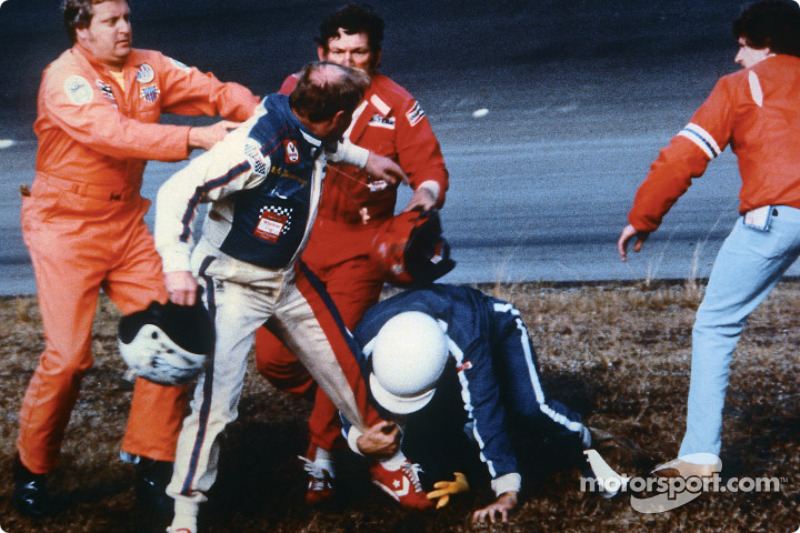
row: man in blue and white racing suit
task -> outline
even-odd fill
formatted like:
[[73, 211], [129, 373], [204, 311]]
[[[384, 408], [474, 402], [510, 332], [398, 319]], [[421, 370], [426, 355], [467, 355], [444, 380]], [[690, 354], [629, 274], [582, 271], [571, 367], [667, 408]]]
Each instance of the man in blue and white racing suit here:
[[[368, 405], [366, 387], [353, 352], [358, 351], [322, 287], [299, 259], [316, 216], [326, 161], [351, 163], [380, 178], [395, 181], [406, 178], [397, 163], [340, 140], [369, 81], [361, 71], [323, 62], [307, 65], [293, 94], [267, 96], [249, 121], [164, 183], [158, 193], [155, 231], [156, 245], [161, 255], [170, 300], [180, 305], [192, 305], [201, 285], [204, 302], [216, 325], [215, 355], [195, 388], [191, 413], [184, 421], [179, 440], [173, 476], [166, 492], [175, 500], [175, 516], [168, 532], [196, 533], [198, 508], [216, 479], [220, 436], [226, 425], [235, 419], [255, 330], [264, 324], [293, 351], [330, 398], [364, 434], [357, 440], [360, 451], [367, 455], [390, 455], [397, 450], [398, 433]], [[198, 244], [193, 246], [192, 227], [197, 208], [203, 202], [211, 203]]]
[[[442, 426], [453, 428], [453, 420], [462, 420], [455, 433], [466, 424], [479, 451], [480, 458], [488, 470], [497, 500], [472, 514], [473, 521], [494, 520], [496, 515], [506, 522], [508, 512], [516, 506], [522, 480], [515, 451], [508, 433], [510, 416], [531, 435], [554, 438], [565, 450], [573, 450], [576, 461], [582, 459], [582, 451], [591, 445], [591, 437], [579, 414], [545, 396], [539, 376], [535, 353], [519, 311], [512, 304], [466, 286], [434, 284], [405, 291], [380, 302], [368, 310], [353, 332], [363, 351], [360, 360], [373, 399], [389, 416], [405, 425], [405, 441], [413, 430], [423, 435], [412, 435], [418, 441], [423, 441], [428, 458], [440, 439]], [[425, 416], [425, 408], [436, 405], [450, 405], [449, 412], [437, 418], [428, 417], [426, 424], [414, 424], [415, 418]], [[426, 471], [450, 460], [455, 450], [446, 450], [421, 467]], [[403, 442], [403, 449], [412, 461], [417, 461]], [[345, 432], [353, 432], [345, 416]]]

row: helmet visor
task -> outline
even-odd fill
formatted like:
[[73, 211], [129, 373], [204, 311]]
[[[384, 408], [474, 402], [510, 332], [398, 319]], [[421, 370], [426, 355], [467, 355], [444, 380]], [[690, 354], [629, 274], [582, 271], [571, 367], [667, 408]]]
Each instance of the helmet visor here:
[[390, 392], [381, 385], [375, 374], [370, 374], [369, 381], [372, 394], [376, 401], [384, 408], [392, 413], [405, 415], [418, 411], [427, 405], [432, 398], [435, 392], [435, 387], [429, 390], [416, 395], [401, 396]]

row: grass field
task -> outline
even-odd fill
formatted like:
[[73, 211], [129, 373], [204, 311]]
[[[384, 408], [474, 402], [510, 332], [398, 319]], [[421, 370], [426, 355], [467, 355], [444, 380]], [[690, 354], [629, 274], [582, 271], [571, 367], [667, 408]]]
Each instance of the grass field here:
[[[491, 501], [486, 487], [454, 498], [446, 509], [421, 513], [405, 512], [369, 484], [362, 464], [354, 456], [341, 465], [339, 498], [333, 506], [311, 510], [302, 505], [305, 477], [296, 455], [306, 450], [305, 419], [311, 406], [277, 392], [251, 370], [241, 402], [239, 420], [231, 426], [224, 444], [220, 478], [201, 517], [207, 533], [238, 532], [590, 532], [757, 531], [794, 532], [800, 525], [800, 387], [798, 351], [800, 340], [800, 280], [784, 280], [750, 320], [734, 359], [723, 433], [723, 481], [735, 477], [772, 477], [780, 479], [780, 490], [766, 493], [707, 493], [674, 511], [644, 515], [632, 510], [628, 494], [609, 500], [581, 491], [577, 469], [551, 472], [537, 482], [527, 476], [520, 505], [507, 524], [469, 527], [468, 512]], [[652, 466], [675, 456], [682, 435], [689, 378], [692, 321], [703, 292], [703, 283], [656, 282], [625, 284], [480, 286], [485, 291], [514, 302], [523, 314], [538, 352], [547, 393], [583, 413], [588, 425], [611, 432], [629, 446], [616, 459], [618, 469], [630, 475], [645, 474]], [[72, 418], [59, 467], [49, 480], [59, 510], [55, 516], [34, 522], [16, 515], [11, 505], [11, 471], [21, 398], [44, 345], [35, 298], [7, 298], [0, 302], [0, 334], [3, 338], [0, 382], [0, 528], [9, 533], [104, 532], [110, 533], [164, 531], [163, 519], [139, 515], [134, 507], [133, 470], [117, 459], [131, 393], [116, 346], [117, 310], [106, 300], [101, 300], [93, 338], [95, 365], [83, 380], [82, 393]], [[549, 460], [533, 447], [519, 451], [525, 463], [537, 471]]]

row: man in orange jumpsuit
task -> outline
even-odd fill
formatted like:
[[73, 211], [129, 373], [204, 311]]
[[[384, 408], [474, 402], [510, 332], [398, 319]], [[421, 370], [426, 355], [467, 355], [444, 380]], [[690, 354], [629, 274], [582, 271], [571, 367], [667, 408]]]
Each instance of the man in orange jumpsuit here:
[[[376, 70], [380, 62], [384, 25], [380, 16], [366, 6], [348, 4], [324, 19], [317, 38], [319, 59], [364, 70], [371, 76], [371, 83], [345, 137], [355, 144], [397, 161], [408, 177], [414, 193], [404, 211], [442, 206], [448, 185], [448, 175], [438, 142], [420, 105], [405, 89]], [[353, 328], [367, 309], [379, 300], [384, 281], [382, 269], [369, 258], [370, 246], [380, 226], [394, 215], [398, 186], [371, 179], [366, 173], [352, 166], [329, 165], [318, 215], [303, 260], [323, 282], [348, 328]], [[328, 452], [340, 444], [340, 425], [337, 410], [321, 391], [317, 390], [314, 409], [309, 422], [311, 443], [308, 452], [309, 489], [306, 498], [309, 503], [316, 503], [333, 495], [330, 482], [334, 472]], [[260, 372], [276, 387], [299, 396], [314, 393], [313, 381], [299, 362], [266, 328], [259, 328], [256, 337], [257, 364]], [[279, 92], [289, 94], [297, 82], [297, 75], [291, 75], [285, 81]]]
[[[192, 115], [219, 115], [236, 122], [247, 120], [257, 105], [259, 99], [242, 85], [225, 83], [156, 52], [133, 49], [127, 0], [67, 0], [64, 5], [65, 25], [75, 44], [45, 69], [38, 98], [38, 117], [33, 127], [39, 138], [35, 180], [30, 193], [23, 191], [22, 232], [33, 263], [46, 342], [46, 347], [23, 399], [14, 471], [16, 507], [24, 514], [40, 517], [50, 510], [45, 475], [58, 465], [59, 451], [83, 376], [91, 365], [91, 328], [101, 288], [125, 314], [144, 309], [152, 300], [167, 301], [159, 255], [143, 219], [150, 202], [139, 195], [146, 160], [177, 161], [186, 159], [193, 148], [209, 149], [237, 123], [224, 121], [198, 128], [157, 124], [162, 112]], [[165, 387], [138, 379], [135, 385], [129, 421], [122, 447], [122, 457], [137, 465], [137, 495], [141, 504], [158, 504], [169, 476], [187, 396], [184, 387]]]

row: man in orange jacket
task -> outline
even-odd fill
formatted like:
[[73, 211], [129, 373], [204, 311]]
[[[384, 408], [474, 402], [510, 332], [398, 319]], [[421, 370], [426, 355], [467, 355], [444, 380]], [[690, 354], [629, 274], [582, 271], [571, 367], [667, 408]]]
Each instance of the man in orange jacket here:
[[797, 144], [800, 133], [800, 6], [791, 0], [764, 0], [747, 6], [733, 23], [733, 32], [740, 46], [734, 61], [744, 68], [721, 78], [703, 105], [695, 112], [687, 126], [663, 149], [637, 193], [625, 227], [618, 240], [618, 250], [623, 261], [627, 260], [627, 246], [632, 240], [637, 253], [651, 232], [657, 229], [668, 210], [729, 143], [737, 156], [741, 178], [739, 218], [717, 255], [693, 328], [691, 370], [686, 429], [677, 459], [656, 467], [656, 473], [667, 476], [712, 476], [722, 469], [720, 458], [723, 405], [728, 384], [729, 364], [748, 315], [759, 305], [800, 254], [800, 151]]
[[[330, 15], [322, 22], [317, 40], [319, 59], [366, 71], [370, 75], [371, 83], [345, 137], [355, 144], [397, 161], [407, 176], [414, 193], [404, 211], [441, 207], [448, 185], [448, 174], [438, 141], [422, 108], [408, 91], [376, 70], [380, 63], [384, 26], [383, 19], [368, 6], [348, 4]], [[371, 178], [362, 170], [346, 165], [333, 165], [328, 168], [319, 211], [303, 260], [324, 284], [348, 328], [352, 329], [367, 309], [378, 301], [384, 282], [384, 272], [369, 256], [370, 246], [381, 225], [393, 216], [397, 197], [397, 186]], [[309, 421], [311, 443], [308, 452], [309, 487], [306, 498], [309, 503], [316, 503], [332, 495], [330, 480], [335, 472], [328, 451], [342, 444], [338, 411], [320, 390], [316, 390], [315, 406]], [[256, 337], [256, 352], [259, 371], [275, 386], [298, 396], [314, 394], [314, 385], [301, 363], [265, 328], [259, 328]], [[284, 82], [279, 92], [289, 94], [297, 83], [297, 75], [291, 75]]]
[[[242, 85], [226, 83], [156, 52], [131, 48], [130, 9], [126, 0], [66, 0], [63, 7], [66, 28], [75, 44], [45, 69], [38, 98], [38, 117], [33, 127], [39, 138], [35, 179], [30, 192], [23, 191], [22, 231], [35, 271], [46, 346], [23, 399], [15, 465], [15, 504], [22, 513], [39, 517], [50, 511], [45, 475], [58, 465], [60, 448], [83, 376], [92, 364], [91, 329], [100, 289], [126, 314], [143, 309], [153, 300], [167, 302], [160, 259], [143, 218], [150, 202], [139, 195], [146, 160], [181, 161], [195, 148], [208, 149], [253, 112], [259, 99]], [[138, 379], [135, 385], [129, 421], [122, 447], [122, 457], [136, 465], [138, 502], [147, 505], [168, 501], [163, 493], [168, 481], [187, 395], [184, 387], [165, 387]], [[225, 117], [230, 120], [199, 128], [157, 124], [162, 112]]]

